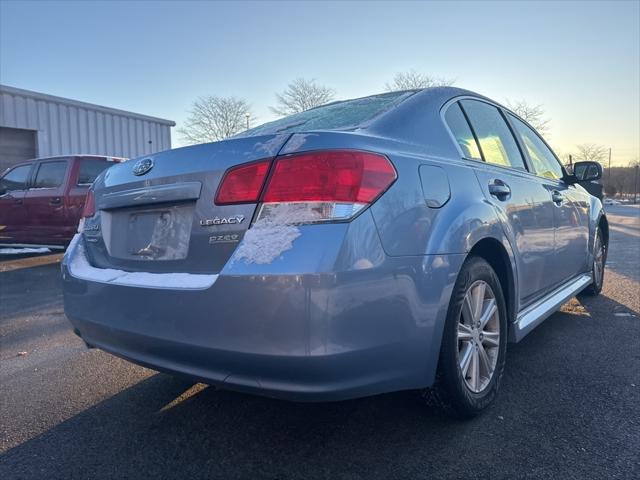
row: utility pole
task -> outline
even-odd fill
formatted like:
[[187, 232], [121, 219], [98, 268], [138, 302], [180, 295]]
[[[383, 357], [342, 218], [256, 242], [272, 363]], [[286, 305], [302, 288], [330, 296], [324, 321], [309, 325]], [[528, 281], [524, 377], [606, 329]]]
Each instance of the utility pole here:
[[636, 181], [634, 182], [633, 193], [633, 200], [634, 206], [638, 200], [638, 172], [640, 169], [640, 165], [636, 165], [634, 169], [636, 172]]
[[610, 146], [609, 150], [608, 165], [608, 171], [609, 183], [611, 180], [611, 162], [612, 150]]
[[247, 131], [249, 129], [249, 125], [250, 113], [246, 113], [245, 115], [246, 119], [246, 127]]

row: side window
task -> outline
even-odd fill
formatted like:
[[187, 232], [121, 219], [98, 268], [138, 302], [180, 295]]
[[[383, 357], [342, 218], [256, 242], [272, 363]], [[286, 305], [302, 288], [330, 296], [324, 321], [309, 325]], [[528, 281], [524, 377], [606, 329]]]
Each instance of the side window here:
[[22, 165], [24, 166], [19, 166], [7, 172], [0, 180], [0, 194], [6, 191], [25, 190], [29, 173], [31, 169], [31, 165]]
[[561, 179], [563, 175], [562, 167], [553, 153], [533, 130], [515, 116], [509, 114], [509, 116], [533, 165], [536, 175], [552, 179]]
[[47, 162], [40, 164], [33, 187], [36, 188], [56, 188], [63, 184], [67, 168], [67, 161], [55, 161], [53, 162]]
[[95, 180], [99, 174], [110, 166], [110, 162], [99, 160], [92, 160], [84, 159], [80, 161], [78, 178], [77, 185], [91, 185]]
[[482, 160], [482, 158], [476, 141], [466, 119], [457, 102], [449, 107], [445, 114], [445, 120], [449, 127], [462, 151], [465, 158], [471, 159]]
[[524, 170], [525, 164], [514, 137], [500, 111], [495, 107], [484, 102], [473, 100], [462, 100], [461, 104], [477, 137], [484, 160], [488, 163]]

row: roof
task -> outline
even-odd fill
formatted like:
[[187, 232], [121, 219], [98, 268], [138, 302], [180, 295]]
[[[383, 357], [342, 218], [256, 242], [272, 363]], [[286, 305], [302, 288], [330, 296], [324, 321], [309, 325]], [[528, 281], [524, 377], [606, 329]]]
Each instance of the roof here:
[[80, 101], [46, 94], [42, 93], [18, 88], [6, 85], [0, 85], [0, 93], [6, 93], [32, 99], [73, 106], [102, 112], [117, 115], [158, 123], [172, 127], [176, 125], [174, 121], [127, 111], [103, 106]]

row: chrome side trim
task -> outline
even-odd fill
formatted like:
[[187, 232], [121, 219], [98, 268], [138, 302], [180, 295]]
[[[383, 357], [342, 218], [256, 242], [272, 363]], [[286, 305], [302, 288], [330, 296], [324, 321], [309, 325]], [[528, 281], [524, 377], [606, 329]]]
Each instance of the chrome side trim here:
[[592, 281], [591, 274], [583, 274], [571, 280], [569, 283], [559, 287], [548, 295], [528, 307], [518, 314], [516, 322], [512, 326], [509, 333], [509, 340], [512, 342], [519, 342], [523, 338], [542, 322], [556, 311], [568, 300], [577, 294], [589, 285]]

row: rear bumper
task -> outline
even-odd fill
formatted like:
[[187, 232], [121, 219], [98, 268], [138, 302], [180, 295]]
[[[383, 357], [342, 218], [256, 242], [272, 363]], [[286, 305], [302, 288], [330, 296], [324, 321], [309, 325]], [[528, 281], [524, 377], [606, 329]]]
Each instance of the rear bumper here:
[[62, 263], [65, 309], [68, 318], [87, 343], [142, 365], [233, 390], [301, 401], [331, 401], [428, 386], [433, 382], [448, 302], [456, 275], [463, 260], [463, 255], [382, 258], [373, 267], [329, 273], [249, 273], [246, 265], [238, 272], [223, 270], [209, 287], [200, 289], [166, 288], [146, 288], [78, 278], [70, 273], [69, 266], [77, 252], [71, 247]]

